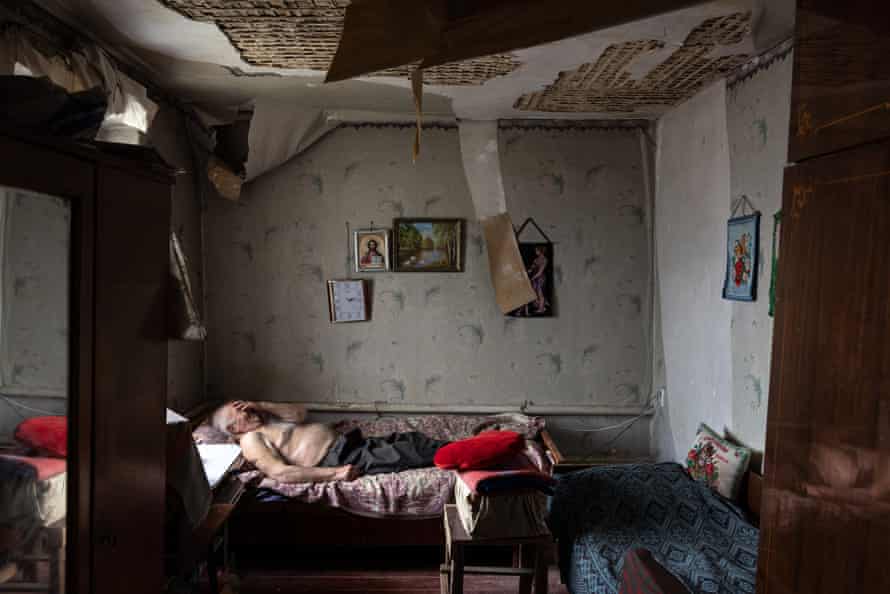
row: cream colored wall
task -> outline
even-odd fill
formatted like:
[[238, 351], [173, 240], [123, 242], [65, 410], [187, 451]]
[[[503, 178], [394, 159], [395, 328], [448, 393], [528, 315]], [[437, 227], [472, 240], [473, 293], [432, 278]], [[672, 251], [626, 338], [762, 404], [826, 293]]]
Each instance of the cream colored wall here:
[[[557, 318], [517, 320], [504, 318], [495, 305], [484, 244], [463, 173], [457, 129], [425, 129], [422, 154], [416, 166], [409, 161], [413, 130], [405, 127], [344, 127], [334, 132], [297, 159], [247, 185], [241, 203], [210, 202], [207, 214], [208, 381], [211, 398], [262, 398], [327, 403], [373, 403], [447, 406], [452, 410], [481, 405], [513, 408], [529, 402], [539, 405], [626, 405], [645, 401], [648, 389], [648, 243], [639, 132], [501, 129], [500, 146], [508, 209], [517, 223], [532, 215], [556, 243]], [[373, 320], [367, 323], [332, 325], [328, 320], [325, 280], [349, 275], [351, 266], [346, 227], [389, 226], [396, 215], [468, 218], [466, 272], [458, 274], [385, 274], [364, 276], [373, 281]]]
[[26, 418], [46, 414], [65, 414], [67, 407], [69, 368], [68, 362], [69, 320], [68, 302], [71, 214], [70, 204], [64, 199], [12, 188], [0, 188], [0, 396], [0, 442], [10, 442], [16, 425]]
[[[162, 104], [149, 132], [149, 141], [166, 162], [186, 172], [177, 177], [172, 202], [171, 227], [178, 235], [190, 266], [192, 288], [198, 301], [199, 310], [203, 313], [204, 306], [202, 302], [204, 288], [202, 230], [202, 202], [195, 184], [196, 165], [193, 158], [185, 117], [175, 108]], [[185, 412], [201, 403], [204, 397], [204, 343], [169, 340], [168, 345], [168, 406], [180, 412]]]
[[731, 169], [731, 198], [746, 195], [761, 213], [758, 281], [758, 300], [754, 303], [733, 302], [731, 324], [732, 379], [732, 431], [745, 443], [762, 451], [765, 446], [767, 408], [769, 392], [773, 323], [769, 313], [769, 290], [772, 266], [770, 261], [775, 213], [781, 210], [784, 166], [787, 160], [793, 56], [789, 54], [752, 76], [730, 87], [727, 92], [727, 120]]
[[[762, 451], [765, 443], [773, 321], [768, 315], [773, 216], [781, 208], [783, 171], [787, 154], [793, 57], [789, 53], [726, 89], [721, 81], [663, 117], [659, 129], [658, 190], [656, 204], [658, 259], [667, 384], [667, 409], [655, 420], [654, 442], [660, 459], [684, 458], [700, 422], [707, 422], [717, 431], [729, 430], [745, 444]], [[744, 194], [761, 213], [757, 301], [752, 303], [725, 301], [721, 297], [725, 267], [726, 222], [731, 217], [732, 203]]]

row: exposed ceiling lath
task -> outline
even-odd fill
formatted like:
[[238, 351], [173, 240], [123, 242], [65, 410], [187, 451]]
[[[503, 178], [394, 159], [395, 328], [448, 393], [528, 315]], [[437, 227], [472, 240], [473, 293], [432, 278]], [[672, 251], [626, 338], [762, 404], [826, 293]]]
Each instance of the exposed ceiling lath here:
[[[246, 62], [255, 66], [289, 69], [302, 69], [326, 72], [338, 47], [348, 0], [161, 0], [163, 4], [194, 20], [215, 24], [227, 36]], [[438, 85], [479, 85], [495, 77], [508, 74], [521, 65], [512, 54], [502, 54], [434, 67], [424, 72], [424, 83]], [[412, 67], [405, 66], [376, 73], [371, 76], [408, 76]]]
[[721, 54], [714, 51], [720, 46], [731, 46], [742, 42], [750, 33], [751, 13], [745, 12], [705, 20], [689, 34], [681, 47], [641, 78], [633, 78], [630, 67], [646, 55], [666, 50], [664, 42], [657, 40], [641, 40], [609, 45], [596, 62], [585, 63], [575, 70], [560, 73], [555, 82], [543, 90], [521, 96], [514, 105], [517, 110], [570, 113], [591, 112], [618, 113], [633, 115], [650, 115], [682, 102], [711, 80], [737, 68], [750, 58], [747, 54]]

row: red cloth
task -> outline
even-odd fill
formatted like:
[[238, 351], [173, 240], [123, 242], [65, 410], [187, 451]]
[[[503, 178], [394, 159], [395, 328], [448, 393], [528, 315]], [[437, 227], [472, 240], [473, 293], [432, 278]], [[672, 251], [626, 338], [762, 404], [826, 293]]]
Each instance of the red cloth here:
[[43, 417], [34, 417], [26, 420], [19, 424], [15, 431], [14, 436], [17, 441], [37, 451], [43, 455], [65, 458], [67, 454], [67, 418], [62, 416], [45, 416]]
[[619, 594], [690, 594], [688, 590], [683, 583], [655, 560], [650, 551], [643, 549], [634, 549], [627, 552], [624, 558]]
[[8, 455], [0, 455], [0, 458], [15, 460], [33, 467], [37, 473], [37, 480], [41, 481], [65, 472], [66, 470], [66, 460], [58, 458], [36, 457], [31, 457]]
[[556, 481], [551, 476], [538, 470], [525, 454], [520, 453], [503, 462], [496, 467], [483, 470], [474, 470], [460, 471], [457, 476], [475, 493], [484, 495], [520, 489], [537, 489], [549, 492]]
[[525, 438], [518, 433], [510, 431], [487, 431], [473, 437], [451, 443], [439, 449], [435, 455], [434, 462], [437, 467], [444, 469], [451, 469], [468, 470], [488, 468], [514, 456], [522, 451], [525, 445]]

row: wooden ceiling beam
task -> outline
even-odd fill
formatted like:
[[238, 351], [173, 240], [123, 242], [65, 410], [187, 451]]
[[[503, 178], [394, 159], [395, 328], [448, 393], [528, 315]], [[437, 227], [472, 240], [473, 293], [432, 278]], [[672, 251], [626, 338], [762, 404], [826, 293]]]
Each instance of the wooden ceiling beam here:
[[356, 0], [347, 8], [343, 35], [326, 80], [332, 82], [420, 61], [424, 67], [428, 67], [535, 46], [705, 3], [705, 0], [616, 0], [607, 2], [590, 0], [479, 0], [470, 3], [465, 0]]

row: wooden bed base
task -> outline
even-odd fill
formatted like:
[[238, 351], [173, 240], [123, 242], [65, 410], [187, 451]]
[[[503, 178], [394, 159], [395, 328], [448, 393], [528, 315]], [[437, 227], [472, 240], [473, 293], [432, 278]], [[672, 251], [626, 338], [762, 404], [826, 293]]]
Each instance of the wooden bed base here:
[[320, 504], [311, 504], [294, 501], [268, 502], [255, 502], [245, 499], [241, 501], [230, 521], [229, 536], [232, 548], [260, 546], [289, 547], [359, 546], [380, 547], [419, 546], [442, 546], [444, 542], [444, 531], [441, 517], [418, 519], [402, 517], [381, 518], [362, 516]]

